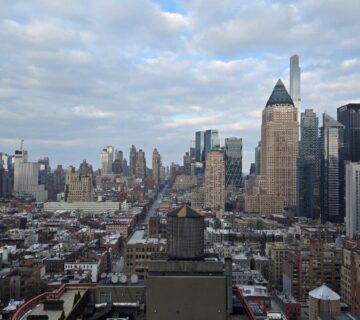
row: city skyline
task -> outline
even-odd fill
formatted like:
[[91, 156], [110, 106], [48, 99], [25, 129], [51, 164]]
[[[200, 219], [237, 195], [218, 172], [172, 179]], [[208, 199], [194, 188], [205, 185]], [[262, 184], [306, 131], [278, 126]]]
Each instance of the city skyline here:
[[[289, 57], [298, 53], [302, 75], [302, 109], [311, 108], [319, 115], [325, 111], [335, 119], [337, 107], [360, 100], [357, 88], [360, 67], [356, 37], [359, 26], [356, 15], [359, 3], [350, 0], [345, 7], [340, 1], [335, 1], [323, 8], [322, 4], [284, 3], [255, 3], [244, 6], [226, 3], [215, 3], [209, 6], [199, 0], [180, 5], [176, 2], [168, 1], [135, 3], [125, 0], [120, 8], [112, 1], [104, 1], [100, 7], [94, 2], [77, 2], [70, 11], [65, 4], [42, 1], [22, 4], [14, 3], [1, 3], [0, 19], [2, 30], [0, 38], [6, 45], [0, 49], [3, 59], [0, 81], [0, 115], [8, 120], [0, 129], [0, 150], [11, 154], [17, 149], [21, 139], [25, 139], [25, 147], [30, 153], [32, 161], [48, 156], [54, 169], [58, 163], [65, 165], [78, 165], [84, 158], [95, 167], [99, 167], [99, 152], [106, 144], [123, 151], [126, 158], [131, 144], [143, 149], [149, 157], [154, 147], [158, 148], [166, 165], [173, 162], [181, 163], [183, 153], [189, 150], [189, 142], [194, 139], [194, 132], [211, 128], [219, 130], [222, 146], [226, 137], [243, 138], [243, 171], [247, 173], [254, 158], [253, 151], [260, 137], [261, 112], [276, 80], [280, 77], [289, 91]], [[124, 11], [133, 13], [124, 20]], [[278, 18], [275, 22], [271, 17], [276, 14]], [[140, 20], [145, 26], [137, 27]], [[268, 30], [264, 30], [264, 19]], [[242, 32], [243, 25], [248, 32]]]

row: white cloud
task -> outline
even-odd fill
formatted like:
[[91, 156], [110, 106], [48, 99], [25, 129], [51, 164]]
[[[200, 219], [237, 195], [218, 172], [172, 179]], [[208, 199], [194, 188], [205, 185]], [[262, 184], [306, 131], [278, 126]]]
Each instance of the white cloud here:
[[[169, 12], [150, 0], [99, 1], [91, 0], [35, 0], [31, 1], [0, 1], [0, 98], [0, 150], [11, 152], [11, 144], [17, 145], [20, 138], [19, 126], [36, 154], [47, 154], [58, 162], [80, 161], [85, 157], [98, 166], [98, 152], [104, 145], [111, 144], [127, 152], [131, 144], [141, 145], [149, 155], [155, 146], [161, 150], [165, 164], [180, 160], [196, 130], [218, 127], [222, 139], [229, 135], [243, 137], [244, 149], [244, 167], [248, 168], [253, 156], [253, 149], [260, 138], [261, 112], [277, 79], [281, 77], [286, 85], [288, 81], [288, 59], [292, 53], [300, 54], [302, 73], [302, 106], [314, 108], [319, 114], [325, 110], [334, 115], [338, 106], [347, 102], [359, 100], [360, 65], [359, 61], [360, 43], [359, 0], [328, 0], [291, 2], [262, 0], [249, 2], [228, 0], [193, 0], [180, 3], [181, 12]], [[78, 152], [66, 153], [66, 148], [75, 145]]]

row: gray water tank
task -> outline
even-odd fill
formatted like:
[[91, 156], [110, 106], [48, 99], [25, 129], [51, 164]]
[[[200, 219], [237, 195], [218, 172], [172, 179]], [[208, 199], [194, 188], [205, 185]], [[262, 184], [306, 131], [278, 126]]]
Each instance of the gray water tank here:
[[203, 258], [204, 250], [204, 216], [193, 209], [189, 206], [185, 205], [174, 210], [167, 215], [168, 255], [170, 259], [179, 259], [177, 260], [185, 259], [194, 260]]

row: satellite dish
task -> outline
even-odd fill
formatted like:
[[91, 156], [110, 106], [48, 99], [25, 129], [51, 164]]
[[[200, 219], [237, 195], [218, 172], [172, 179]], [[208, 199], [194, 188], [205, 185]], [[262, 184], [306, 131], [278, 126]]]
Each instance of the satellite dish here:
[[135, 284], [138, 283], [138, 276], [136, 274], [132, 274], [131, 277], [131, 283]]
[[115, 284], [118, 283], [119, 279], [117, 275], [115, 273], [113, 276], [112, 274], [111, 281], [114, 285]]
[[127, 278], [126, 275], [122, 274], [124, 275], [121, 275], [120, 280], [120, 282], [124, 284], [125, 283], [127, 282]]
[[107, 276], [107, 274], [106, 273], [102, 273], [100, 276], [101, 279], [105, 279]]

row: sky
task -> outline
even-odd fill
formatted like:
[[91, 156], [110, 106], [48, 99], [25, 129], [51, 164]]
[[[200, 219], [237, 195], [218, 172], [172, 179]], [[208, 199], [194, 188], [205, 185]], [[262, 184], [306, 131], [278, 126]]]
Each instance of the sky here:
[[313, 108], [319, 116], [325, 111], [336, 118], [336, 108], [350, 102], [360, 102], [360, 0], [253, 1], [215, 0], [172, 1], [124, 0], [39, 0], [17, 1], [0, 0], [0, 151], [11, 153], [19, 147], [21, 138], [32, 162], [48, 155], [53, 169], [58, 164], [78, 166], [84, 158], [96, 168], [100, 166], [100, 150], [110, 144], [122, 151], [127, 159], [131, 144], [146, 151], [147, 163], [151, 167], [151, 154], [154, 147], [158, 148], [164, 163], [180, 162], [197, 130], [219, 129], [222, 145], [226, 137], [234, 136], [243, 138], [243, 166], [246, 173], [254, 159], [254, 150], [260, 137], [261, 113], [276, 82], [280, 77], [288, 89], [289, 77], [289, 57], [295, 53], [299, 55], [302, 72], [302, 108]]

